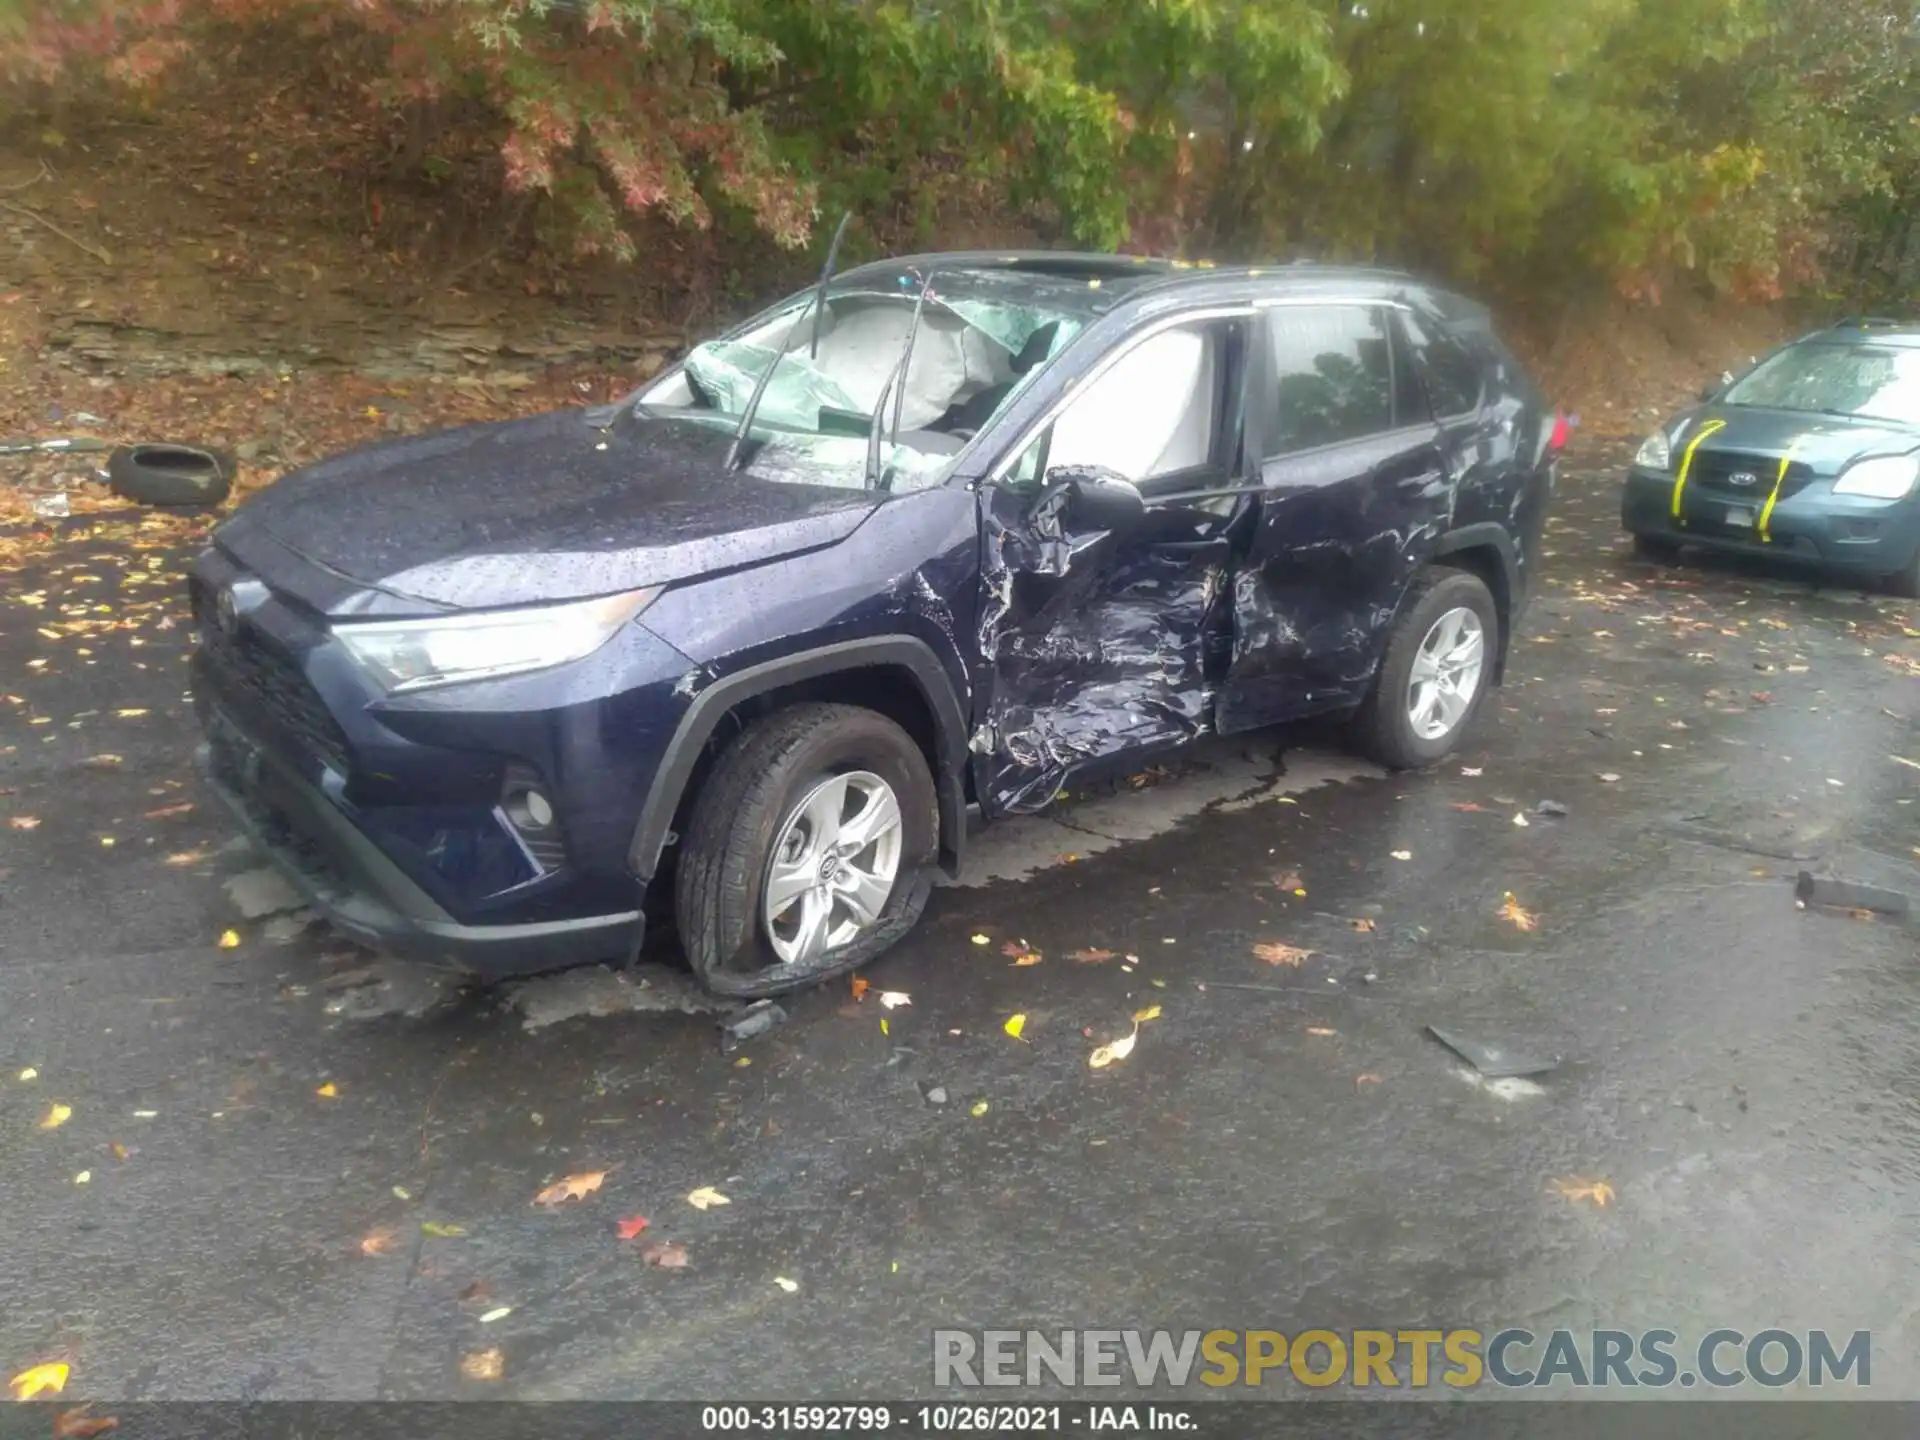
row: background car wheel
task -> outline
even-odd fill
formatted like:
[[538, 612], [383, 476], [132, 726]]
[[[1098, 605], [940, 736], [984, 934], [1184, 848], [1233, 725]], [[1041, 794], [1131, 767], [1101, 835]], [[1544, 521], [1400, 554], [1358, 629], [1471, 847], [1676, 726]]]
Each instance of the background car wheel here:
[[801, 988], [844, 973], [889, 947], [915, 925], [927, 902], [937, 844], [938, 799], [924, 755], [900, 725], [874, 711], [843, 705], [805, 703], [757, 721], [721, 758], [699, 794], [678, 859], [675, 902], [678, 927], [691, 968], [707, 989], [727, 996], [756, 997]]
[[110, 488], [119, 495], [143, 503], [165, 506], [215, 506], [227, 497], [235, 470], [234, 458], [221, 451], [174, 444], [143, 444], [115, 449], [108, 458], [107, 467]]
[[1635, 532], [1632, 536], [1633, 553], [1639, 558], [1663, 565], [1671, 565], [1679, 560], [1682, 548], [1679, 543], [1663, 538]]
[[1356, 716], [1361, 752], [1392, 769], [1415, 769], [1434, 764], [1452, 752], [1472, 720], [1491, 681], [1500, 640], [1498, 614], [1491, 594], [1478, 576], [1437, 566], [1416, 579], [1390, 636], [1373, 691]]

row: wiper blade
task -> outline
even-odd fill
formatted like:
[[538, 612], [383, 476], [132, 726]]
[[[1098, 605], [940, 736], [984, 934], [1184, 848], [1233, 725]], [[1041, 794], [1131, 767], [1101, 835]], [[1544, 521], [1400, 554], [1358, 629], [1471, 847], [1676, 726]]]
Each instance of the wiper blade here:
[[867, 467], [863, 480], [865, 488], [885, 488], [885, 476], [881, 473], [879, 461], [879, 435], [889, 393], [893, 399], [893, 417], [888, 439], [890, 444], [896, 444], [903, 414], [907, 378], [923, 312], [939, 272], [931, 272], [926, 278], [918, 295], [903, 342], [902, 353], [878, 399], [868, 439]]
[[817, 358], [817, 350], [820, 333], [820, 322], [824, 307], [825, 290], [836, 261], [840, 246], [851, 219], [851, 210], [844, 212], [829, 249], [828, 256], [815, 293], [815, 303], [812, 312], [812, 326], [809, 344], [809, 359]]
[[735, 431], [724, 461], [724, 469], [730, 472], [734, 469], [756, 412], [780, 360], [786, 356], [802, 321], [814, 316], [814, 337], [817, 344], [819, 312], [824, 308], [826, 286], [834, 272], [840, 245], [851, 217], [847, 211], [837, 229], [813, 296], [788, 329], [771, 361], [757, 379], [748, 404]]

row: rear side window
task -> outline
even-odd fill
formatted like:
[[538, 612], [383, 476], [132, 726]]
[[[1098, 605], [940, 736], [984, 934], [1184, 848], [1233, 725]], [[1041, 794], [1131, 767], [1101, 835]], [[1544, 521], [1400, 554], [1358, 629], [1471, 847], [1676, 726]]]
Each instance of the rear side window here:
[[1276, 386], [1272, 452], [1282, 454], [1360, 439], [1394, 428], [1392, 359], [1389, 332], [1382, 311], [1358, 306], [1274, 306], [1266, 312]]
[[1435, 417], [1443, 420], [1478, 410], [1482, 397], [1483, 374], [1481, 362], [1467, 347], [1444, 330], [1414, 315], [1405, 315], [1404, 320], [1407, 336], [1426, 383]]

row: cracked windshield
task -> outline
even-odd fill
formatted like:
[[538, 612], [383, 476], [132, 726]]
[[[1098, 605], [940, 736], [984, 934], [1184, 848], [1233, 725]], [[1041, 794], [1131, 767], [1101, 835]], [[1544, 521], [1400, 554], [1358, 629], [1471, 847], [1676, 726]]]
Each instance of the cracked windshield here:
[[1699, 1426], [1683, 1401], [1726, 1398], [1739, 1440], [1909, 1440], [1920, 1387], [1920, 139], [1920, 0], [0, 0], [0, 1215], [0, 1440], [559, 1440], [764, 1434], [1645, 1435]]

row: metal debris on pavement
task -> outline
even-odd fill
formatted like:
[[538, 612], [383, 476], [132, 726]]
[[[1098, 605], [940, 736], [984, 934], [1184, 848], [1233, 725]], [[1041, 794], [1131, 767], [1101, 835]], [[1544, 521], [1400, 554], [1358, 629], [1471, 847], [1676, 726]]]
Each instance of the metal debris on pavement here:
[[1861, 910], [1898, 917], [1908, 916], [1911, 901], [1906, 894], [1880, 887], [1815, 876], [1803, 869], [1796, 878], [1795, 895], [1800, 908], [1818, 906], [1846, 910]]
[[1547, 1057], [1511, 1051], [1503, 1047], [1483, 1043], [1429, 1024], [1425, 1028], [1428, 1034], [1473, 1066], [1482, 1076], [1490, 1080], [1538, 1075], [1554, 1070], [1560, 1063], [1560, 1056]]
[[788, 1019], [788, 1012], [771, 1000], [761, 1000], [719, 1022], [723, 1052], [731, 1052], [746, 1041], [768, 1033]]

